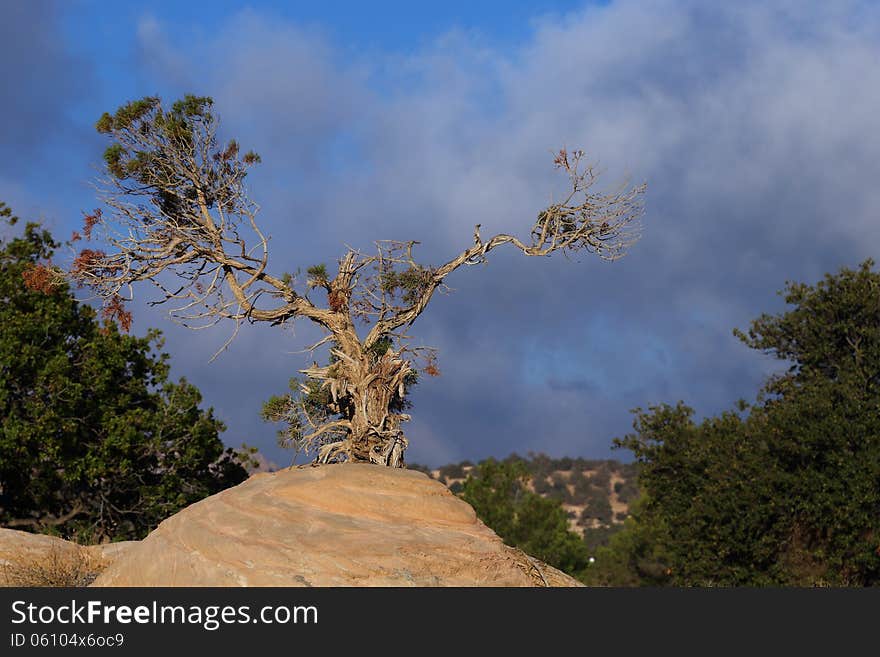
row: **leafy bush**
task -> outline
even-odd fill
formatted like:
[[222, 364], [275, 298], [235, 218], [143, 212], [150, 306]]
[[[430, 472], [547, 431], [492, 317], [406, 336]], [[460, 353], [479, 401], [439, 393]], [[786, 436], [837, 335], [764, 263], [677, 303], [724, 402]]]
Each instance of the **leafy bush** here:
[[[144, 338], [123, 334], [109, 315], [99, 322], [93, 309], [77, 301], [64, 281], [55, 276], [47, 264], [58, 244], [36, 224], [28, 223], [20, 237], [0, 242], [0, 421], [0, 525], [78, 538], [80, 542], [140, 538], [180, 508], [246, 479], [247, 455], [225, 448], [218, 435], [225, 429], [210, 409], [201, 409], [201, 393], [184, 379], [176, 383], [169, 381], [168, 356], [155, 352], [163, 346], [159, 331], [149, 331]], [[0, 214], [14, 223], [7, 208], [0, 202]]]
[[783, 296], [792, 309], [778, 315], [761, 315], [746, 332], [734, 332], [749, 346], [784, 360], [790, 369], [766, 381], [753, 407], [741, 401], [734, 410], [695, 423], [692, 409], [681, 403], [636, 410], [635, 432], [616, 442], [632, 451], [640, 463], [639, 483], [646, 496], [627, 521], [627, 529], [611, 543], [607, 561], [642, 582], [682, 585], [867, 586], [880, 584], [880, 345], [880, 276], [869, 259], [856, 270], [844, 269], [813, 286], [789, 282]]

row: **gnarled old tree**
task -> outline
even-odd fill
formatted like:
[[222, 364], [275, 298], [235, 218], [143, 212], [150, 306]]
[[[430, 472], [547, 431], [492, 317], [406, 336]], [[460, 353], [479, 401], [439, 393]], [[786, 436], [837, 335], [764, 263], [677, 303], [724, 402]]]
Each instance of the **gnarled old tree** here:
[[[122, 299], [130, 297], [132, 283], [149, 280], [162, 294], [153, 304], [171, 303], [171, 317], [192, 328], [228, 319], [235, 323], [234, 336], [242, 322], [267, 322], [279, 326], [303, 317], [324, 329], [326, 337], [310, 349], [330, 344], [330, 364], [301, 371], [307, 377], [298, 395], [275, 399], [266, 412], [271, 417], [289, 422], [288, 437], [301, 449], [314, 450], [318, 462], [350, 460], [402, 467], [407, 441], [400, 426], [406, 419], [406, 388], [415, 380], [418, 361], [427, 373], [436, 373], [433, 352], [410, 348], [404, 332], [422, 313], [448, 275], [462, 267], [485, 262], [489, 252], [507, 243], [527, 256], [545, 256], [555, 252], [589, 252], [607, 260], [616, 260], [637, 237], [643, 185], [602, 195], [591, 190], [597, 176], [579, 152], [559, 151], [554, 164], [567, 175], [571, 185], [566, 197], [539, 212], [527, 240], [503, 233], [485, 239], [476, 225], [470, 246], [437, 267], [416, 262], [413, 241], [380, 241], [369, 255], [349, 247], [332, 274], [322, 265], [309, 268], [305, 277], [269, 273], [269, 240], [256, 221], [258, 209], [243, 185], [248, 168], [260, 160], [254, 152], [242, 153], [236, 141], [221, 144], [211, 98], [188, 96], [167, 108], [154, 96], [129, 103], [98, 120], [97, 129], [113, 141], [105, 152], [106, 176], [99, 185], [104, 208], [86, 216], [84, 234], [90, 240], [95, 227], [102, 227], [106, 250], [83, 249], [75, 259], [68, 275], [98, 292], [110, 313], [126, 318]], [[315, 289], [327, 293], [325, 306], [312, 298]]]

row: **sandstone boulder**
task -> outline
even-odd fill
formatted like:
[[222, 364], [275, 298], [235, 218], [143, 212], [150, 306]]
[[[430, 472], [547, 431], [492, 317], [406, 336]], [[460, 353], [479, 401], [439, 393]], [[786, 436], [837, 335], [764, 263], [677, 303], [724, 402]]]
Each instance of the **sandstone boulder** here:
[[0, 528], [0, 586], [81, 586], [89, 583], [118, 556], [135, 543], [131, 542], [108, 543], [103, 545], [83, 546], [55, 537], [4, 528]]
[[195, 503], [160, 524], [147, 538], [124, 551], [95, 581], [93, 586], [579, 586], [578, 581], [507, 546], [475, 516], [474, 510], [439, 483], [419, 472], [360, 464], [340, 464], [317, 467], [304, 467], [255, 475], [242, 484]]
[[53, 552], [60, 552], [65, 553], [76, 549], [76, 545], [62, 539], [50, 536], [4, 528], [0, 528], [0, 565], [7, 565], [21, 562], [26, 560], [39, 559]]

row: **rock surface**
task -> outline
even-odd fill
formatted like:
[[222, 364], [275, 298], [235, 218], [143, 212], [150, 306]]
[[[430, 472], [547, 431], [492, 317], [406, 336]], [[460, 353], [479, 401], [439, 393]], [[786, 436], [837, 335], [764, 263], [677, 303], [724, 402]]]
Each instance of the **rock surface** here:
[[137, 545], [138, 541], [126, 541], [86, 546], [81, 546], [75, 543], [56, 537], [5, 528], [0, 528], [0, 565], [4, 565], [40, 559], [54, 553], [72, 553], [78, 550], [90, 555], [110, 562], [133, 545]]
[[93, 586], [580, 586], [576, 580], [506, 545], [476, 517], [472, 508], [449, 492], [448, 488], [419, 472], [359, 464], [338, 464], [314, 468], [305, 467], [255, 475], [244, 483], [196, 503], [161, 523], [146, 539], [123, 551], [95, 581]]
[[40, 559], [53, 552], [68, 552], [76, 550], [77, 546], [70, 542], [55, 537], [10, 529], [0, 528], [0, 565], [16, 564], [25, 561]]
[[30, 586], [83, 585], [93, 580], [95, 576], [136, 542], [123, 542], [84, 546], [55, 537], [4, 528], [0, 528], [0, 586]]

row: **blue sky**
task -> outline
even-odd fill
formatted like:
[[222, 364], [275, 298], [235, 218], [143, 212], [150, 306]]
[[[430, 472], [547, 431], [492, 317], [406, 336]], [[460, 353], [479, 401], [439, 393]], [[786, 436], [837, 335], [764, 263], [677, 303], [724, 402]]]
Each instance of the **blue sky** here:
[[[728, 408], [739, 398], [752, 399], [761, 381], [780, 364], [741, 345], [730, 333], [761, 313], [783, 309], [777, 293], [787, 279], [809, 281], [878, 253], [880, 193], [880, 13], [875, 2], [749, 1], [728, 4], [680, 1], [407, 3], [49, 2], [8, 2], [0, 32], [0, 69], [8, 93], [0, 111], [0, 196], [22, 216], [42, 221], [65, 238], [95, 202], [90, 185], [104, 145], [92, 126], [99, 115], [134, 97], [157, 93], [170, 99], [187, 92], [214, 96], [226, 133], [260, 152], [264, 163], [249, 177], [252, 196], [263, 206], [259, 222], [273, 237], [270, 265], [279, 271], [335, 260], [349, 243], [368, 248], [373, 239], [419, 239], [425, 262], [442, 262], [468, 245], [474, 222], [488, 232], [526, 233], [535, 214], [563, 189], [549, 153], [560, 146], [581, 147], [600, 164], [609, 185], [626, 176], [648, 183], [643, 238], [625, 259], [612, 263], [528, 258], [500, 251], [487, 267], [455, 273], [448, 281], [455, 293], [436, 299], [412, 329], [416, 338], [439, 349], [442, 377], [421, 383], [414, 395], [410, 459], [431, 464], [540, 450], [555, 455], [609, 456], [611, 440], [631, 429], [630, 408], [684, 399], [703, 416]], [[178, 328], [147, 302], [152, 291], [136, 290], [135, 333], [155, 325], [165, 332], [175, 376], [188, 376], [229, 426], [226, 442], [255, 444], [279, 464], [291, 459], [274, 446], [274, 428], [258, 421], [257, 410], [306, 360], [295, 354], [315, 332], [301, 323], [293, 332], [249, 326], [220, 358], [207, 362], [229, 334], [225, 329], [195, 333]]]

